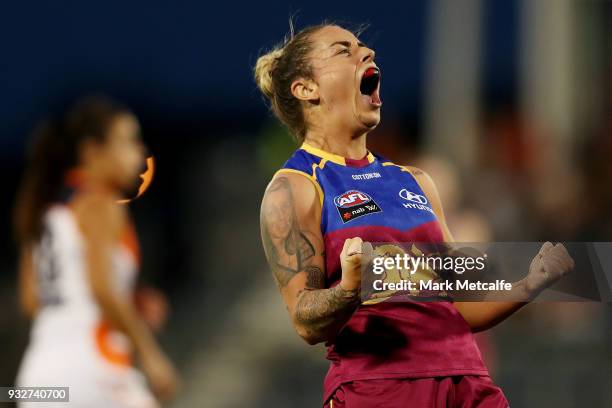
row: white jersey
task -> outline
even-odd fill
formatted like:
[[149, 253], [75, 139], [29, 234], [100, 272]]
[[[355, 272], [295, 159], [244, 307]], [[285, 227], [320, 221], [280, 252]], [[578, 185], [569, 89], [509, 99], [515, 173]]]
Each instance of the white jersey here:
[[[31, 328], [30, 341], [22, 362], [17, 380], [17, 386], [70, 386], [70, 406], [87, 406], [148, 407], [155, 406], [155, 402], [148, 390], [141, 374], [132, 367], [130, 342], [124, 334], [111, 328], [105, 321], [91, 290], [88, 275], [85, 243], [73, 214], [68, 206], [58, 204], [51, 207], [46, 213], [43, 220], [43, 231], [40, 241], [33, 251], [35, 271], [38, 284], [39, 308]], [[112, 282], [121, 296], [131, 297], [137, 269], [137, 257], [127, 244], [117, 246], [112, 255]]]

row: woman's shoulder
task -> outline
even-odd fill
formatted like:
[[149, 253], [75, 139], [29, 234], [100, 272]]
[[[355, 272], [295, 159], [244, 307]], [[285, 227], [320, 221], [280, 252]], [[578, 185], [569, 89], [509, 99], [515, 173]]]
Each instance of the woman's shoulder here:
[[128, 214], [126, 206], [118, 203], [115, 196], [106, 192], [96, 191], [81, 191], [73, 195], [72, 199], [67, 204], [78, 223], [85, 232], [98, 233], [102, 233], [106, 231], [110, 233], [120, 232], [128, 222]]
[[279, 170], [293, 170], [299, 172], [304, 173], [308, 175], [312, 173], [312, 165], [319, 161], [320, 159], [313, 155], [309, 153], [300, 147], [296, 149], [284, 163]]

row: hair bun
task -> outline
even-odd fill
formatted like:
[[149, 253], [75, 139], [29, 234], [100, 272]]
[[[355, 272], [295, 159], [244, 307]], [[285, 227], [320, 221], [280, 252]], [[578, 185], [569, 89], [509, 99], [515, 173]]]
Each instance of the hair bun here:
[[277, 63], [277, 62], [281, 57], [283, 53], [283, 48], [277, 48], [259, 57], [254, 68], [254, 74], [257, 85], [261, 91], [268, 99], [272, 99], [274, 94], [274, 90], [272, 78], [272, 74]]

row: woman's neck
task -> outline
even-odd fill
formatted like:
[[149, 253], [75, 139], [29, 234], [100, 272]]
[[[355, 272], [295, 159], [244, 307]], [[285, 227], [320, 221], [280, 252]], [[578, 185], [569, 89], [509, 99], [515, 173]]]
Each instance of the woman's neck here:
[[355, 137], [348, 134], [343, 134], [336, 132], [321, 132], [314, 130], [313, 131], [309, 130], [306, 135], [304, 141], [310, 145], [319, 149], [344, 157], [357, 160], [364, 158], [367, 154], [366, 139], [367, 133], [363, 133]]
[[111, 195], [115, 195], [118, 193], [100, 177], [98, 177], [97, 173], [85, 168], [75, 168], [68, 171], [65, 176], [65, 183], [71, 187], [80, 190], [103, 192]]

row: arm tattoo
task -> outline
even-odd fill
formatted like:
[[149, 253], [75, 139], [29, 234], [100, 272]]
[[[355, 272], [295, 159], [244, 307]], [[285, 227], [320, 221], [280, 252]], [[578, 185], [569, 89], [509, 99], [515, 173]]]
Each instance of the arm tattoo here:
[[285, 287], [294, 276], [308, 265], [308, 261], [316, 254], [312, 243], [300, 228], [295, 211], [293, 196], [288, 179], [284, 177], [277, 177], [270, 186], [266, 192], [265, 202], [261, 213], [262, 235], [265, 249], [277, 283], [281, 288]]
[[308, 289], [319, 289], [325, 287], [325, 276], [323, 271], [318, 267], [309, 265], [304, 268], [307, 274], [307, 278], [306, 287]]
[[[262, 239], [268, 260], [277, 283], [281, 289], [286, 287], [291, 280], [299, 273], [306, 272], [306, 283], [304, 288], [298, 292], [293, 316], [296, 324], [300, 326], [309, 338], [318, 341], [327, 340], [334, 336], [347, 321], [360, 303], [359, 290], [347, 291], [337, 284], [334, 288], [325, 289], [325, 274], [323, 269], [315, 265], [316, 250], [307, 232], [300, 229], [295, 209], [293, 196], [289, 180], [285, 177], [278, 177], [270, 185], [265, 194], [261, 215]], [[324, 251], [319, 256], [324, 259]]]
[[418, 175], [423, 175], [424, 173], [424, 172], [418, 169], [410, 169], [410, 171], [413, 175], [417, 176]]
[[[313, 337], [319, 340], [325, 340], [330, 338], [329, 334], [336, 333], [346, 322], [360, 303], [358, 290], [345, 290], [339, 284], [329, 289], [314, 289], [310, 287], [306, 287], [298, 293], [298, 299], [295, 310], [295, 319], [307, 332], [309, 337]], [[318, 268], [314, 269], [318, 269], [318, 274], [322, 276], [322, 271]]]

